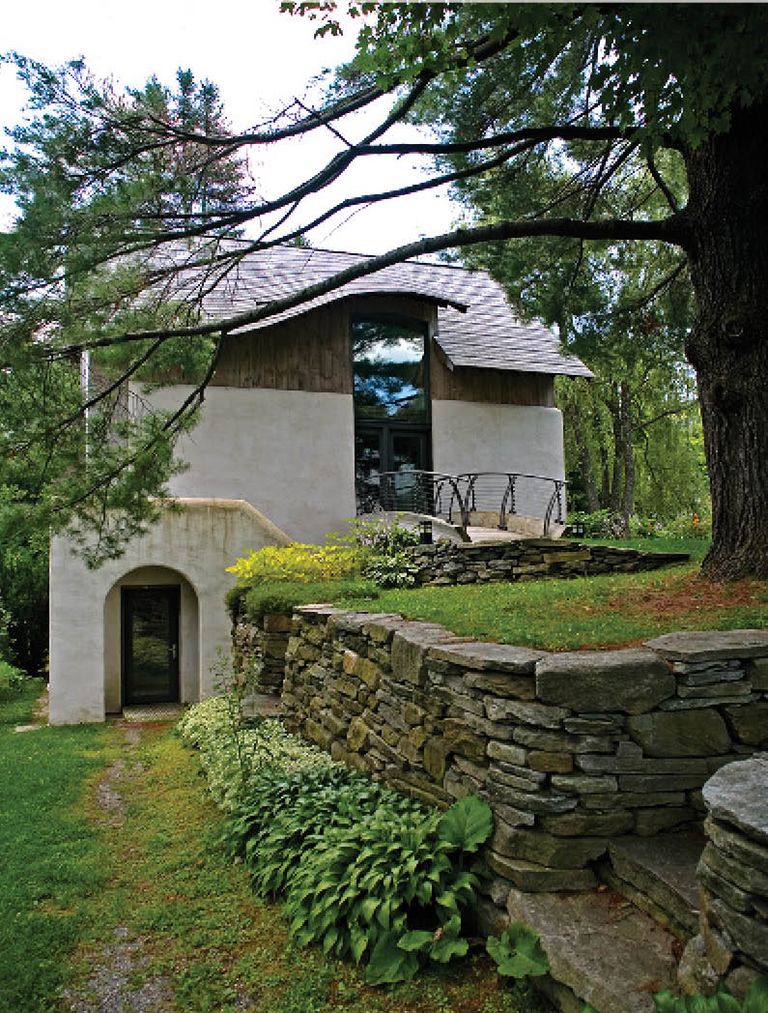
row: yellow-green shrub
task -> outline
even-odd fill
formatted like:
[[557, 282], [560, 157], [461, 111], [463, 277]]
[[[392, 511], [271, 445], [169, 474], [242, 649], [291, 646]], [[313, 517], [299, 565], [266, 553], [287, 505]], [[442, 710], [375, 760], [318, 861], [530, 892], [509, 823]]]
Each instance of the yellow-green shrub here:
[[330, 580], [338, 580], [356, 574], [358, 569], [357, 551], [348, 547], [331, 545], [323, 546], [297, 543], [282, 547], [268, 546], [237, 559], [226, 571], [235, 574], [239, 582], [251, 584], [278, 581], [289, 581], [309, 583]]

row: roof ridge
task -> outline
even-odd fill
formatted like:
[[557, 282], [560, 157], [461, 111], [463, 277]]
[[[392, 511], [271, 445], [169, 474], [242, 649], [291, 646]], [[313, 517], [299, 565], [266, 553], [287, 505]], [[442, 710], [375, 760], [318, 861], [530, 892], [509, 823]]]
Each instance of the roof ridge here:
[[[302, 252], [310, 254], [314, 252], [335, 255], [353, 257], [365, 260], [371, 260], [383, 254], [361, 253], [357, 251], [336, 250], [320, 246], [310, 246], [306, 247], [298, 246], [288, 243], [277, 243], [270, 247], [251, 251], [251, 255], [267, 254], [275, 250], [281, 250]], [[387, 266], [394, 267], [403, 264], [407, 264], [430, 268], [443, 268], [474, 275], [484, 275], [490, 278], [498, 284], [489, 271], [483, 268], [472, 268], [457, 264], [445, 262], [430, 262], [413, 257]], [[232, 238], [226, 241], [236, 244], [248, 245], [250, 241]]]

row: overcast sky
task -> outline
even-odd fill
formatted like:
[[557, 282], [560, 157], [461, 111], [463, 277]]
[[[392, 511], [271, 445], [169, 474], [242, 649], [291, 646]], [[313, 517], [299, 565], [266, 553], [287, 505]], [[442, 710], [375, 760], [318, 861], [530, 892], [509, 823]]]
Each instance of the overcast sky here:
[[[139, 87], [153, 74], [173, 86], [177, 68], [191, 69], [199, 80], [207, 78], [218, 85], [232, 127], [240, 130], [268, 118], [296, 97], [312, 98], [311, 80], [324, 70], [348, 59], [353, 53], [354, 31], [338, 39], [314, 40], [311, 22], [279, 13], [279, 0], [130, 0], [29, 0], [25, 2], [6, 2], [0, 26], [0, 52], [16, 51], [48, 64], [59, 64], [81, 56], [98, 77], [112, 77], [118, 84]], [[456, 212], [445, 192], [421, 195], [359, 212], [344, 224], [323, 226], [310, 236], [313, 245], [373, 254], [419, 237], [447, 230]], [[262, 194], [273, 197], [317, 170], [336, 149], [339, 142], [327, 133], [265, 150], [252, 163], [252, 172]], [[370, 159], [333, 192], [336, 197], [388, 188], [417, 179], [422, 171], [406, 159], [384, 161]], [[25, 93], [7, 67], [0, 69], [0, 122], [6, 127], [19, 121]], [[345, 132], [354, 139], [365, 129], [366, 119], [356, 124], [345, 121]]]

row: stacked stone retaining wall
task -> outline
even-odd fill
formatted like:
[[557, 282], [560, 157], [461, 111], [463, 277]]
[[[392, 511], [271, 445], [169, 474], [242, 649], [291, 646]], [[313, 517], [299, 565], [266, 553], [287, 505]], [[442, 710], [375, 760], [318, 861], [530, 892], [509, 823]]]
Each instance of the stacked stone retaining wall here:
[[441, 542], [431, 545], [416, 546], [408, 550], [419, 567], [416, 579], [418, 584], [434, 586], [523, 580], [547, 576], [568, 577], [619, 572], [635, 572], [654, 569], [689, 560], [688, 554], [653, 552], [599, 545], [589, 545], [559, 540], [526, 538], [507, 542], [467, 543]]
[[494, 810], [496, 830], [487, 857], [497, 875], [526, 891], [586, 889], [596, 883], [590, 864], [604, 854], [609, 838], [625, 834], [652, 835], [703, 821], [702, 785], [722, 766], [768, 745], [768, 631], [667, 634], [638, 649], [555, 654], [505, 645], [462, 640], [435, 624], [405, 621], [397, 615], [352, 613], [324, 606], [297, 608], [287, 651], [283, 703], [288, 725], [356, 770], [366, 771], [426, 803], [443, 806], [470, 792], [486, 798]]
[[704, 801], [709, 813], [704, 824], [708, 839], [698, 869], [701, 896], [700, 935], [688, 945], [706, 954], [713, 980], [724, 974], [735, 960], [768, 974], [768, 753], [763, 753], [725, 767], [709, 780], [704, 788]]
[[285, 657], [292, 625], [291, 614], [271, 613], [263, 616], [258, 622], [252, 622], [241, 616], [234, 620], [232, 630], [233, 649], [232, 654], [233, 667], [236, 673], [247, 673], [252, 688], [256, 693], [279, 694], [282, 688], [285, 669]]

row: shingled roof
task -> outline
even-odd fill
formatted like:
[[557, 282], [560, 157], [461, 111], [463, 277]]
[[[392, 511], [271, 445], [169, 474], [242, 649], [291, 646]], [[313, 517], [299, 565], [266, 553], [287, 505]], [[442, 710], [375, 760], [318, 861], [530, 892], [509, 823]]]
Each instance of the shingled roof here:
[[[412, 295], [435, 303], [438, 307], [438, 330], [435, 336], [451, 366], [508, 370], [589, 377], [593, 373], [576, 357], [562, 353], [555, 333], [539, 323], [522, 323], [514, 313], [500, 285], [484, 271], [473, 271], [450, 265], [411, 261], [385, 268], [348, 283], [338, 289], [250, 326], [246, 330], [265, 328], [345, 298], [366, 295]], [[204, 309], [212, 318], [225, 317], [288, 296], [366, 259], [363, 255], [317, 249], [282, 246], [244, 256], [237, 269], [205, 298]]]

